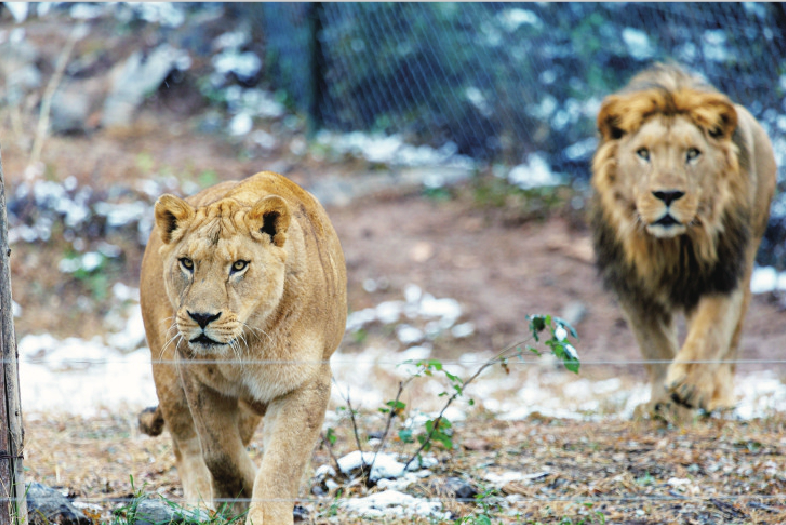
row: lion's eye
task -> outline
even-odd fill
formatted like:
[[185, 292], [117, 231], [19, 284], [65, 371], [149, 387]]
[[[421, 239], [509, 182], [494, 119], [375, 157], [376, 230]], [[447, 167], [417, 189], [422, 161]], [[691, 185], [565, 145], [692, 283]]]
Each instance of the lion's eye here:
[[236, 260], [232, 265], [231, 269], [231, 273], [238, 273], [244, 270], [248, 267], [249, 261], [241, 260]]
[[701, 153], [698, 149], [694, 148], [691, 148], [687, 150], [686, 155], [686, 162], [691, 162], [698, 158], [701, 154]]
[[640, 158], [646, 162], [649, 162], [650, 158], [650, 151], [646, 148], [639, 148], [636, 152], [636, 153], [639, 157]]
[[194, 263], [190, 258], [184, 257], [179, 259], [181, 266], [185, 271], [189, 272], [193, 272], [194, 268]]

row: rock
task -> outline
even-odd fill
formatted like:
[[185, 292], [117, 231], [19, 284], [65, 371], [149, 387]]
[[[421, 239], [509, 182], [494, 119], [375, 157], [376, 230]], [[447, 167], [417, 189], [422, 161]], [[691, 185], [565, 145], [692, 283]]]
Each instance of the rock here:
[[180, 507], [171, 505], [161, 500], [146, 499], [139, 502], [134, 513], [134, 525], [149, 525], [206, 522], [210, 521], [209, 515], [203, 511], [195, 511], [185, 510]]
[[169, 523], [173, 522], [174, 514], [173, 508], [162, 501], [158, 500], [143, 500], [137, 505], [136, 512], [134, 516], [134, 525], [150, 525], [162, 523]]
[[451, 497], [460, 500], [473, 500], [478, 494], [478, 490], [465, 480], [459, 477], [451, 477], [444, 479], [437, 479], [431, 480], [428, 484], [428, 488], [434, 491], [441, 496]]
[[294, 522], [298, 523], [303, 522], [307, 522], [309, 518], [309, 512], [306, 508], [301, 505], [295, 505], [293, 511], [293, 518]]
[[85, 90], [77, 86], [72, 87], [70, 86], [64, 89], [59, 89], [55, 94], [52, 100], [50, 119], [51, 131], [56, 134], [83, 133], [87, 132], [87, 124], [90, 111], [90, 96]]
[[90, 519], [81, 512], [66, 498], [58, 491], [35, 482], [28, 484], [26, 497], [28, 510], [28, 523], [35, 525], [47, 525], [53, 523], [61, 525], [90, 525]]
[[147, 55], [137, 50], [122, 64], [117, 66], [114, 73], [114, 85], [104, 104], [104, 110], [102, 124], [107, 127], [128, 127], [131, 123], [136, 109], [143, 101], [146, 96], [156, 90], [172, 71], [181, 68], [190, 61], [187, 52], [177, 49], [170, 45], [165, 43], [156, 48]]

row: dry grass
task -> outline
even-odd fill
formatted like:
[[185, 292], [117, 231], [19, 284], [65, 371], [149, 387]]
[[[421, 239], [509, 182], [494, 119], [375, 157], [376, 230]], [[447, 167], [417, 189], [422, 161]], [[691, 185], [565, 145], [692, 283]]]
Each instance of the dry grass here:
[[[488, 516], [498, 523], [781, 523], [786, 521], [784, 453], [786, 446], [786, 419], [782, 417], [746, 422], [709, 419], [671, 428], [656, 421], [624, 421], [596, 423], [536, 418], [508, 423], [480, 416], [456, 426], [455, 450], [438, 452], [439, 463], [430, 476], [404, 490], [415, 497], [439, 498], [454, 517]], [[132, 497], [131, 475], [136, 486], [176, 502], [182, 497], [167, 434], [154, 439], [139, 434], [131, 413], [127, 417], [109, 416], [100, 419], [84, 420], [54, 416], [26, 422], [26, 465], [28, 478], [69, 491], [71, 496], [109, 508], [117, 506], [117, 500]], [[333, 504], [347, 498], [358, 498], [380, 490], [350, 481], [341, 487], [340, 498], [335, 489], [327, 495], [305, 497], [310, 523], [358, 523], [370, 520], [345, 514]], [[457, 501], [444, 493], [444, 478], [462, 477], [486, 496], [477, 501]], [[490, 473], [542, 474], [533, 479], [511, 482], [496, 488], [484, 478]], [[356, 448], [348, 426], [338, 428], [334, 453], [341, 456]], [[440, 519], [407, 517], [377, 519], [381, 523], [440, 523]], [[312, 468], [331, 461], [327, 448], [319, 447], [314, 454]], [[257, 437], [250, 448], [252, 456], [260, 455], [261, 438]], [[394, 451], [412, 447], [395, 441], [389, 447]]]

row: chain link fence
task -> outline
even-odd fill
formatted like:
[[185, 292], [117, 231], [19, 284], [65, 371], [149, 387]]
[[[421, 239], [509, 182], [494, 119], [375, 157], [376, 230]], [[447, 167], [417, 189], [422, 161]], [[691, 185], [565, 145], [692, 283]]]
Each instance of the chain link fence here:
[[786, 77], [780, 54], [786, 47], [783, 32], [786, 27], [786, 12], [781, 4], [617, 4], [379, 3], [330, 3], [322, 4], [261, 4], [254, 7], [264, 27], [268, 56], [280, 82], [302, 111], [315, 111], [311, 116], [324, 128], [344, 131], [361, 130], [403, 134], [413, 140], [439, 145], [452, 140], [460, 152], [477, 158], [520, 162], [528, 153], [545, 152], [556, 169], [576, 170], [575, 160], [588, 150], [575, 145], [594, 136], [594, 118], [601, 98], [622, 86], [630, 76], [655, 60], [674, 59], [705, 75], [711, 83], [750, 108], [776, 138], [783, 134], [777, 114], [782, 112]]
[[[632, 75], [657, 60], [675, 60], [701, 74], [732, 99], [747, 106], [773, 139], [779, 166], [786, 164], [786, 120], [784, 100], [786, 89], [786, 63], [780, 58], [786, 48], [786, 9], [782, 4], [720, 3], [550, 3], [528, 4], [494, 3], [364, 3], [264, 4], [247, 8], [264, 35], [269, 77], [288, 93], [297, 109], [309, 114], [313, 129], [375, 132], [400, 135], [409, 142], [449, 148], [482, 161], [519, 165], [535, 154], [557, 172], [586, 179], [596, 143], [595, 118], [602, 98], [623, 86]], [[773, 205], [773, 220], [764, 245], [780, 243], [786, 236], [786, 200], [782, 197]], [[783, 252], [772, 260], [786, 260]], [[786, 185], [781, 175], [781, 191]]]

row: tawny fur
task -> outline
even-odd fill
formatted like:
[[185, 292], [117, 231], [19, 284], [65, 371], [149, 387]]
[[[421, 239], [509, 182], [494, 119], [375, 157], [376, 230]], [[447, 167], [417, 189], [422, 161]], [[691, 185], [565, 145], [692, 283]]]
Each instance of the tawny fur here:
[[[675, 66], [660, 64], [636, 76], [625, 89], [605, 99], [598, 116], [600, 143], [593, 160], [591, 222], [599, 269], [606, 285], [616, 294], [645, 359], [664, 361], [648, 365], [652, 381], [652, 407], [666, 407], [671, 400], [683, 407], [711, 410], [732, 407], [734, 364], [745, 314], [750, 300], [750, 278], [755, 256], [767, 223], [775, 185], [776, 165], [770, 140], [749, 112], [704, 82]], [[687, 316], [688, 332], [680, 349], [674, 317], [682, 312]]]
[[[172, 437], [177, 467], [187, 503], [219, 509], [221, 499], [251, 499], [247, 523], [260, 525], [293, 523], [293, 503], [321, 428], [330, 393], [331, 375], [328, 360], [343, 338], [347, 314], [345, 262], [341, 246], [326, 213], [314, 197], [284, 177], [264, 171], [243, 181], [221, 183], [185, 200], [167, 194], [160, 197], [155, 207], [156, 227], [150, 237], [142, 265], [141, 301], [160, 407], [140, 415], [141, 429], [154, 435], [165, 424]], [[258, 469], [245, 451], [262, 417], [264, 454]], [[249, 507], [241, 501], [230, 506], [237, 513]]]

